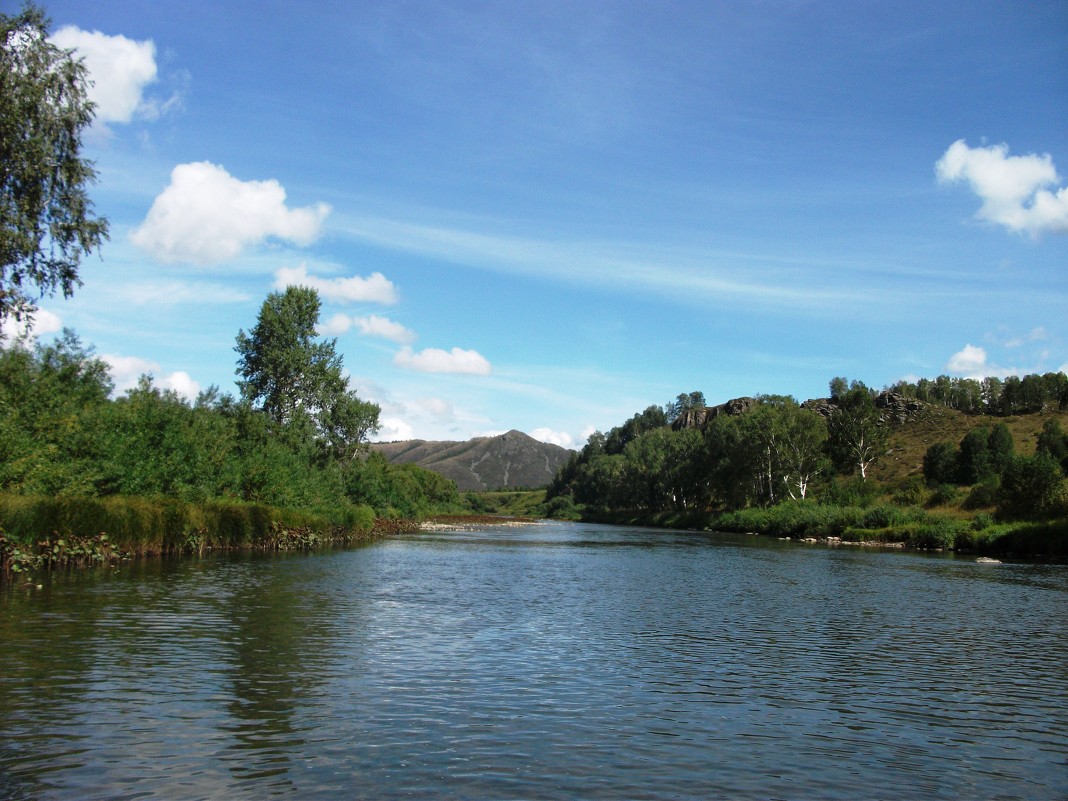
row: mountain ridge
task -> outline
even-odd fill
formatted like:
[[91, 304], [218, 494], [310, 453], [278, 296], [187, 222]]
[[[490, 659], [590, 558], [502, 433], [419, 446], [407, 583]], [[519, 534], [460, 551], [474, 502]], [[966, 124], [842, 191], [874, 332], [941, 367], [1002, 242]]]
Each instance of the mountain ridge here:
[[455, 482], [461, 491], [483, 491], [497, 489], [531, 489], [546, 486], [574, 451], [553, 444], [541, 442], [520, 431], [513, 429], [503, 434], [460, 441], [409, 440], [371, 444], [372, 451], [380, 453], [392, 464], [412, 463], [437, 473]]

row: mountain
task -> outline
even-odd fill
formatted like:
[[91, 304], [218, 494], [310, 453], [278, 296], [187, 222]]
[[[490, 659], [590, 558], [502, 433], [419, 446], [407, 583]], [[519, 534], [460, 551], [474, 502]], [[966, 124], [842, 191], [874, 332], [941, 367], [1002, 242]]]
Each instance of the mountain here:
[[556, 445], [541, 442], [517, 430], [493, 437], [482, 437], [460, 442], [414, 440], [372, 444], [371, 449], [382, 454], [392, 464], [414, 463], [454, 481], [461, 491], [481, 491], [505, 488], [514, 489], [526, 489], [542, 487], [549, 483], [557, 471], [571, 457], [572, 451]]

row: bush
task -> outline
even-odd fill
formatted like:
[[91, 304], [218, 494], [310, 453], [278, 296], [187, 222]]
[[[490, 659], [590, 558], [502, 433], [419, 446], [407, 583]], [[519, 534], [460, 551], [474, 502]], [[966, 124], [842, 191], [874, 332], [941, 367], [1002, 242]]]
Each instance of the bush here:
[[576, 506], [573, 500], [570, 496], [557, 496], [550, 500], [545, 507], [545, 516], [553, 519], [568, 520], [579, 520], [581, 517], [580, 509]]
[[923, 476], [916, 476], [911, 477], [905, 481], [894, 495], [892, 500], [896, 504], [903, 506], [921, 506], [925, 504], [928, 498], [928, 486], [926, 481]]
[[877, 506], [866, 511], [862, 519], [862, 527], [869, 529], [889, 528], [903, 525], [907, 523], [916, 521], [918, 517], [922, 517], [922, 512], [916, 509], [906, 509], [890, 506]]
[[971, 510], [994, 507], [997, 503], [1000, 483], [996, 477], [988, 477], [973, 487], [962, 504], [962, 509]]
[[1003, 473], [1000, 490], [997, 497], [999, 517], [1008, 519], [1032, 517], [1049, 514], [1064, 503], [1064, 484], [1060, 464], [1046, 452], [1040, 452], [1032, 457], [1016, 457], [1011, 460]]
[[871, 505], [881, 492], [875, 481], [867, 481], [857, 476], [846, 480], [834, 479], [828, 486], [823, 495], [823, 499], [830, 505], [840, 507], [856, 507], [865, 508]]
[[946, 483], [938, 486], [931, 494], [927, 502], [927, 507], [945, 506], [954, 503], [959, 496], [960, 491], [957, 487], [951, 484]]
[[956, 547], [958, 536], [967, 530], [966, 524], [947, 518], [932, 518], [928, 522], [916, 525], [908, 533], [907, 544], [913, 547], [925, 549], [940, 549], [949, 550]]

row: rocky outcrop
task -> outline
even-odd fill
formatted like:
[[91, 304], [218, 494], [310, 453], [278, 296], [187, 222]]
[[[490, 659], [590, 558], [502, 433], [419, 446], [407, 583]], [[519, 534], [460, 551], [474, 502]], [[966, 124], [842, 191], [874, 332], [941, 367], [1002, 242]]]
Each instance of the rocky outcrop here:
[[704, 429], [712, 420], [721, 415], [741, 415], [759, 402], [753, 397], [740, 397], [719, 405], [710, 407], [695, 407], [684, 412], [672, 423], [672, 427], [675, 431], [692, 428]]
[[531, 489], [547, 485], [572, 454], [571, 450], [536, 440], [520, 431], [512, 430], [503, 435], [476, 438], [462, 442], [413, 440], [389, 443], [375, 443], [370, 446], [372, 450], [381, 453], [391, 464], [413, 463], [433, 471], [455, 482], [461, 491], [482, 491], [496, 489]]
[[876, 397], [875, 404], [882, 412], [883, 419], [891, 422], [904, 423], [915, 417], [926, 408], [927, 404], [913, 398], [909, 398], [898, 393], [890, 391], [884, 391]]
[[[875, 407], [879, 409], [884, 422], [902, 424], [912, 419], [927, 408], [927, 404], [892, 391], [884, 391], [875, 397]], [[839, 408], [832, 399], [827, 398], [809, 399], [801, 404], [802, 408], [810, 409], [815, 411], [825, 418], [829, 417]]]

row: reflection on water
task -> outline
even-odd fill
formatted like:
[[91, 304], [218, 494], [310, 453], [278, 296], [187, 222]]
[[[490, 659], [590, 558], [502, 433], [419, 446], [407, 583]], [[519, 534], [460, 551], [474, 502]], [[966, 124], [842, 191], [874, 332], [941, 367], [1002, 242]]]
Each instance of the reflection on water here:
[[1068, 797], [1067, 570], [1061, 565], [985, 565], [950, 557], [806, 547], [765, 539], [564, 524], [409, 536], [358, 549], [286, 556], [240, 555], [135, 565], [52, 577], [41, 591], [6, 588], [0, 604], [0, 798], [662, 798], [747, 797], [1045, 798]]

